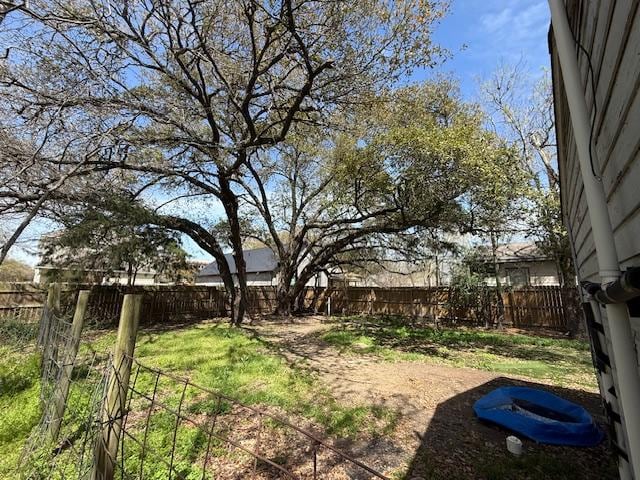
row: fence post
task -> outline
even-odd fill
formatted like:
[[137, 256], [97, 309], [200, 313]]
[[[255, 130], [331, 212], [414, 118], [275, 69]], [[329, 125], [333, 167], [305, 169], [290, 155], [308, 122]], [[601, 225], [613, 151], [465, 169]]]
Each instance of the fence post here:
[[86, 290], [79, 291], [71, 328], [69, 349], [66, 353], [63, 359], [61, 376], [53, 394], [53, 402], [50, 407], [48, 431], [48, 437], [51, 441], [55, 441], [58, 436], [63, 418], [75, 360], [79, 347], [81, 333], [83, 328], [86, 311], [90, 292]]
[[51, 283], [48, 288], [47, 303], [47, 307], [54, 312], [59, 313], [61, 306], [61, 285], [58, 283]]
[[101, 415], [102, 429], [97, 438], [92, 476], [92, 480], [113, 480], [115, 471], [117, 453], [121, 434], [123, 418], [126, 414], [126, 401], [131, 370], [131, 363], [134, 350], [139, 322], [143, 296], [139, 294], [126, 294], [123, 301], [119, 324], [116, 343], [113, 354], [112, 367], [108, 381], [106, 395]]
[[47, 349], [47, 343], [46, 341], [48, 337], [51, 324], [52, 316], [59, 314], [60, 308], [61, 307], [60, 300], [61, 289], [59, 283], [51, 283], [48, 288], [48, 292], [45, 306], [41, 320], [41, 323], [38, 336], [38, 345], [43, 346]]

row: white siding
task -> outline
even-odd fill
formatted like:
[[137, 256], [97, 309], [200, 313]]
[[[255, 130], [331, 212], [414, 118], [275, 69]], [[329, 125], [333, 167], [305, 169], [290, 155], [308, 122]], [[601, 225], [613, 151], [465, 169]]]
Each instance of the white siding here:
[[[587, 56], [576, 48], [576, 53], [581, 70], [585, 97], [594, 121], [593, 146], [598, 158], [596, 169], [603, 182], [621, 268], [640, 265], [640, 94], [640, 13], [637, 0], [567, 0], [567, 10], [574, 35], [589, 53], [595, 79], [595, 108]], [[579, 279], [598, 281], [597, 258], [587, 211], [562, 79], [556, 52], [551, 38], [562, 204], [564, 216], [575, 248]], [[636, 346], [640, 344], [640, 319], [632, 319]], [[611, 352], [610, 344], [606, 343], [611, 355], [615, 373], [615, 352]], [[620, 431], [618, 441], [625, 444]], [[604, 318], [605, 330], [608, 321]]]
[[[498, 268], [501, 282], [503, 286], [509, 286], [507, 270], [511, 268], [525, 268], [528, 270], [530, 286], [552, 286], [560, 284], [556, 266], [553, 261], [540, 261], [538, 262], [512, 262], [505, 264], [500, 264]], [[495, 286], [495, 277], [486, 277], [486, 283], [490, 286]]]

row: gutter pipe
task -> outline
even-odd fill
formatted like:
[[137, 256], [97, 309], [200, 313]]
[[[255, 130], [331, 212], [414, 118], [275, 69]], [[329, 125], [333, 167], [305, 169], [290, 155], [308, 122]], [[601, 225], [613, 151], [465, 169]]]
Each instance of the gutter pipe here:
[[640, 267], [632, 267], [625, 271], [616, 281], [602, 285], [587, 281], [581, 282], [581, 286], [600, 303], [604, 304], [621, 303], [625, 303], [640, 297]]
[[[613, 232], [607, 206], [603, 185], [592, 173], [591, 162], [597, 165], [596, 151], [590, 152], [591, 132], [588, 112], [581, 82], [576, 52], [576, 42], [570, 27], [563, 0], [549, 0], [554, 38], [556, 43], [575, 141], [578, 153], [579, 163], [598, 262], [601, 284], [616, 282], [620, 276], [620, 270]], [[624, 303], [607, 303], [606, 310], [610, 341], [615, 364], [617, 381], [616, 389], [621, 406], [626, 431], [627, 451], [634, 478], [640, 479], [640, 376], [628, 309]]]

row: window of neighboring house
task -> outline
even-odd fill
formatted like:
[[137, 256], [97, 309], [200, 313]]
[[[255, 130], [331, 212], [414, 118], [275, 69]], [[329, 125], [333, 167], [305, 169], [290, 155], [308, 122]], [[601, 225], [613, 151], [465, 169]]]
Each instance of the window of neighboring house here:
[[519, 287], [528, 286], [530, 285], [529, 269], [524, 267], [519, 267], [517, 268], [506, 268], [507, 280], [509, 286]]

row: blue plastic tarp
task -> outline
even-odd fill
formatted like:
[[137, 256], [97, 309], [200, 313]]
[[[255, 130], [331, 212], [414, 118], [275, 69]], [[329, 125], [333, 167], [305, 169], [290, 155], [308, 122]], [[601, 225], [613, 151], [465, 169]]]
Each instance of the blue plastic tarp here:
[[493, 391], [476, 401], [473, 408], [475, 413], [480, 419], [497, 424], [539, 443], [557, 445], [565, 445], [586, 447], [595, 446], [602, 441], [604, 434], [584, 408], [544, 390], [522, 387], [502, 387]]

